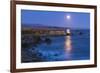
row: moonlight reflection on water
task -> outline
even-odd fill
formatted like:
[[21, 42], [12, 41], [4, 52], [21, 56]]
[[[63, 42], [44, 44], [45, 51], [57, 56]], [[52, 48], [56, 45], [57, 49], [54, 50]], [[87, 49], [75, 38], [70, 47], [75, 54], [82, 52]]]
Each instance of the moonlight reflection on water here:
[[66, 56], [69, 60], [71, 57], [72, 44], [71, 36], [69, 35], [70, 36], [66, 36], [65, 39], [65, 48]]
[[70, 52], [72, 48], [72, 43], [71, 45], [72, 40], [71, 42], [71, 36], [66, 36], [65, 43], [65, 47], [68, 53], [69, 52]]

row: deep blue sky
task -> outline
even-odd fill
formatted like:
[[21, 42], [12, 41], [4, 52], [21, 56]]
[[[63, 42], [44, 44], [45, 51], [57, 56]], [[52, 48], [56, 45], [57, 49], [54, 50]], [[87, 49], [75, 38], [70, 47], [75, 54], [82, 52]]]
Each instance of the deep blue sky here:
[[[44, 11], [30, 10], [21, 10], [21, 23], [24, 24], [30, 25], [39, 24], [50, 26], [66, 27], [74, 28], [78, 28], [81, 29], [79, 28], [88, 29], [90, 28], [90, 14], [89, 13], [75, 12], [63, 12], [49, 11]], [[68, 15], [72, 16], [71, 17], [71, 19], [69, 20], [65, 17]]]

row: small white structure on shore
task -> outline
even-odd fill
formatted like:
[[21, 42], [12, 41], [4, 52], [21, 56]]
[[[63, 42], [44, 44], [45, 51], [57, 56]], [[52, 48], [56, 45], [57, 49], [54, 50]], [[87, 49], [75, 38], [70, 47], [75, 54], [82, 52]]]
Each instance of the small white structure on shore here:
[[70, 35], [71, 34], [70, 29], [67, 29], [66, 32], [67, 35]]

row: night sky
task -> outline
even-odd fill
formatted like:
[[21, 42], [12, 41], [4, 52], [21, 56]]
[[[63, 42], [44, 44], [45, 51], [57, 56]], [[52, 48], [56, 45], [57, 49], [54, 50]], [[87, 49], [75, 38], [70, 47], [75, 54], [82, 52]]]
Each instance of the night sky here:
[[[21, 23], [24, 24], [31, 25], [38, 24], [36, 25], [41, 24], [42, 27], [42, 25], [51, 26], [64, 27], [68, 27], [78, 29], [89, 29], [90, 27], [90, 13], [75, 12], [64, 12], [58, 11], [60, 12], [56, 11], [58, 12], [54, 11], [45, 11], [31, 10], [21, 10]], [[67, 19], [67, 16], [70, 16], [70, 19]]]

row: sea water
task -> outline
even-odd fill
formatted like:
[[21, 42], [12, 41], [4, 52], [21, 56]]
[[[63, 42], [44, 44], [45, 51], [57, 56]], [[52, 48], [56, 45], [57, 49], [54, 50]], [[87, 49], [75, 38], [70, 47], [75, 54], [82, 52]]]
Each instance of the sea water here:
[[[90, 31], [86, 29], [81, 29], [79, 30], [71, 30], [71, 35], [54, 36], [48, 36], [48, 37], [51, 41], [51, 43], [47, 44], [49, 43], [43, 42], [41, 43], [36, 46], [32, 45], [34, 46], [27, 48], [23, 48], [21, 51], [21, 60], [22, 64], [24, 61], [25, 63], [30, 62], [46, 62], [53, 61], [51, 62], [56, 61], [64, 61], [79, 60], [89, 60], [90, 58]], [[47, 36], [43, 37], [40, 38], [45, 39]]]

